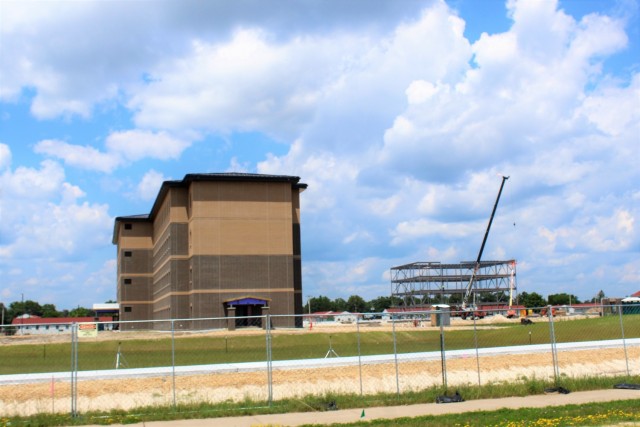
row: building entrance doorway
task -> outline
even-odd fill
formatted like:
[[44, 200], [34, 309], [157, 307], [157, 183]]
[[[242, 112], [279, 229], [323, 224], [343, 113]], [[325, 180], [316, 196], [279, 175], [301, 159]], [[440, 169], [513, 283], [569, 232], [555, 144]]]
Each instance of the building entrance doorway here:
[[254, 316], [262, 316], [262, 305], [256, 304], [249, 304], [247, 305], [240, 305], [236, 306], [236, 327], [262, 327], [262, 318]]
[[248, 327], [263, 327], [263, 308], [269, 306], [270, 299], [247, 296], [244, 297], [236, 298], [224, 301], [225, 311], [229, 317], [229, 308], [235, 308], [235, 325], [237, 328]]

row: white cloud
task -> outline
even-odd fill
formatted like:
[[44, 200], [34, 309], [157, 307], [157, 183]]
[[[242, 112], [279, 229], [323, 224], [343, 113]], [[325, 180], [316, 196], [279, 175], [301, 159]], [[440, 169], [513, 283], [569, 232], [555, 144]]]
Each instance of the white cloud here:
[[5, 144], [1, 143], [0, 144], [0, 171], [2, 171], [7, 168], [11, 165], [11, 154], [9, 146]]
[[322, 152], [311, 154], [304, 151], [304, 141], [298, 140], [293, 145], [287, 156], [281, 157], [269, 156], [266, 161], [258, 163], [257, 168], [259, 173], [273, 174], [286, 173], [304, 177], [304, 182], [313, 188], [314, 198], [303, 200], [306, 211], [311, 212], [327, 209], [335, 206], [337, 195], [334, 189], [338, 186], [342, 186], [355, 180], [357, 169], [343, 159], [339, 159], [330, 152]]
[[2, 238], [0, 245], [0, 273], [4, 279], [2, 293], [8, 298], [14, 298], [22, 292], [28, 298], [37, 300], [41, 303], [68, 301], [84, 304], [96, 294], [87, 291], [80, 280], [90, 268], [87, 263], [110, 242], [113, 220], [108, 213], [108, 205], [85, 201], [86, 194], [81, 188], [66, 181], [64, 171], [60, 165], [47, 159], [36, 168], [21, 167], [4, 170], [0, 176], [1, 208], [0, 234]]
[[[499, 184], [498, 171], [509, 176], [485, 254], [519, 258], [526, 283], [543, 283], [551, 289], [562, 281], [600, 288], [607, 277], [638, 277], [627, 261], [638, 254], [638, 193], [631, 183], [639, 182], [638, 153], [640, 77], [633, 67], [618, 75], [606, 75], [615, 67], [605, 61], [629, 46], [623, 20], [596, 14], [575, 18], [563, 12], [558, 1], [514, 0], [506, 3], [513, 26], [502, 33], [485, 33], [472, 45], [464, 36], [464, 22], [442, 2], [343, 2], [320, 2], [311, 9], [293, 3], [286, 8], [242, 0], [236, 5], [187, 1], [189, 6], [160, 2], [151, 14], [143, 4], [131, 1], [116, 8], [108, 2], [88, 2], [55, 10], [50, 2], [40, 8], [12, 6], [0, 30], [4, 41], [0, 99], [26, 98], [37, 117], [90, 116], [96, 107], [130, 107], [137, 130], [114, 131], [104, 139], [104, 147], [47, 139], [35, 145], [38, 152], [79, 168], [107, 173], [144, 159], [183, 160], [186, 153], [217, 153], [214, 147], [191, 149], [191, 140], [210, 144], [209, 134], [257, 133], [290, 145], [285, 155], [234, 152], [231, 160], [193, 163], [242, 171], [274, 173], [299, 175], [310, 187], [302, 196], [305, 284], [330, 294], [341, 276], [340, 292], [390, 289], [381, 278], [391, 265], [419, 260], [456, 260], [475, 258]], [[38, 167], [11, 166], [11, 152], [0, 143], [0, 165], [4, 199], [21, 203], [20, 212], [3, 212], [3, 216], [25, 215], [16, 225], [31, 240], [43, 239], [46, 221], [65, 229], [43, 248], [73, 257], [84, 245], [63, 218], [68, 217], [86, 224], [85, 233], [108, 239], [110, 220], [102, 203], [82, 203], [88, 188], [70, 184], [58, 162], [46, 161]], [[150, 170], [137, 184], [124, 183], [140, 198], [151, 200], [167, 171]], [[27, 247], [7, 225], [1, 231], [12, 243], [0, 246], [0, 254], [24, 252]]]
[[136, 196], [144, 200], [154, 200], [158, 193], [163, 182], [169, 179], [162, 174], [154, 170], [150, 170], [145, 174], [140, 182], [137, 187]]
[[116, 288], [113, 284], [117, 282], [117, 259], [108, 259], [95, 271], [89, 273], [82, 286], [93, 290], [93, 294], [85, 299], [86, 302], [82, 305], [88, 307], [95, 303], [105, 302], [107, 300], [116, 300]]
[[37, 143], [34, 152], [61, 159], [68, 165], [84, 169], [108, 173], [128, 162], [133, 162], [148, 158], [167, 160], [178, 158], [191, 143], [174, 137], [163, 131], [157, 132], [138, 130], [130, 130], [110, 133], [106, 139], [106, 152], [102, 152], [92, 146], [83, 146], [71, 144], [57, 140], [44, 140]]
[[626, 132], [633, 132], [636, 138], [640, 133], [640, 74], [636, 74], [628, 87], [621, 87], [610, 84], [606, 84], [599, 88], [598, 92], [587, 96], [579, 112], [583, 114], [602, 131], [612, 136], [619, 136]]
[[364, 231], [357, 231], [345, 237], [342, 241], [342, 243], [347, 244], [349, 244], [356, 241], [364, 241], [369, 242], [373, 241], [373, 237], [370, 232]]
[[397, 194], [386, 198], [374, 198], [369, 204], [369, 208], [372, 214], [384, 216], [389, 215], [395, 212], [402, 201], [401, 196]]
[[[56, 193], [63, 183], [64, 177], [64, 171], [59, 164], [50, 160], [46, 160], [41, 163], [40, 169], [36, 169], [20, 166], [13, 171], [10, 169], [6, 169], [1, 176], [3, 193], [2, 194], [6, 201], [10, 201], [15, 199], [30, 200], [37, 200], [48, 199], [57, 195]], [[9, 202], [8, 206], [12, 206]]]
[[91, 146], [83, 146], [70, 144], [63, 141], [55, 140], [44, 140], [37, 143], [34, 149], [35, 153], [44, 154], [53, 157], [63, 159], [66, 164], [75, 167], [103, 172], [111, 172], [121, 162], [121, 158], [115, 153], [103, 153]]
[[632, 249], [631, 244], [636, 243], [640, 240], [638, 231], [635, 225], [636, 219], [630, 211], [623, 209], [619, 209], [608, 217], [596, 217], [593, 223], [583, 235], [579, 236], [576, 240], [581, 241], [583, 245], [596, 251], [619, 251]]
[[409, 240], [414, 240], [428, 236], [436, 236], [448, 239], [457, 239], [469, 236], [479, 236], [482, 228], [478, 224], [472, 225], [465, 223], [442, 223], [425, 219], [420, 219], [413, 221], [406, 221], [398, 224], [392, 233], [392, 244], [399, 244]]
[[388, 279], [379, 272], [388, 270], [387, 260], [370, 257], [354, 262], [349, 261], [325, 262], [312, 261], [304, 264], [302, 273], [309, 278], [309, 283], [305, 288], [305, 295], [313, 296], [328, 295], [332, 298], [340, 297], [345, 299], [352, 295], [360, 295], [366, 300], [372, 299], [382, 295], [387, 295], [389, 291]]
[[227, 172], [243, 172], [247, 173], [250, 172], [250, 167], [251, 165], [247, 162], [245, 162], [241, 164], [236, 157], [232, 157], [229, 166], [226, 171]]
[[348, 38], [340, 41], [340, 48], [334, 44], [335, 40], [309, 38], [295, 39], [287, 44], [270, 43], [268, 35], [256, 30], [238, 30], [229, 42], [219, 43], [194, 42], [188, 55], [181, 58], [172, 58], [155, 71], [156, 79], [136, 93], [129, 106], [136, 110], [136, 122], [139, 126], [178, 129], [185, 127], [202, 128], [219, 132], [228, 132], [232, 130], [260, 130], [279, 136], [285, 136], [299, 130], [301, 123], [308, 120], [326, 85], [338, 76], [335, 57], [340, 55], [343, 49], [354, 49], [355, 41]]
[[[613, 256], [631, 251], [638, 245], [637, 225], [636, 201], [627, 183], [640, 179], [638, 167], [638, 75], [628, 83], [603, 75], [601, 65], [606, 56], [625, 48], [627, 41], [623, 21], [593, 14], [578, 21], [558, 10], [554, 2], [521, 1], [509, 3], [515, 24], [508, 32], [482, 36], [470, 51], [450, 49], [451, 65], [473, 60], [474, 68], [455, 66], [436, 73], [409, 43], [396, 49], [414, 52], [420, 73], [408, 81], [400, 70], [394, 83], [364, 78], [365, 72], [344, 75], [344, 85], [336, 87], [320, 102], [315, 120], [286, 156], [272, 157], [260, 164], [260, 170], [283, 173], [292, 170], [313, 184], [302, 197], [304, 218], [315, 226], [323, 219], [332, 223], [321, 230], [336, 237], [316, 243], [334, 251], [336, 242], [351, 246], [364, 231], [375, 241], [388, 241], [408, 256], [450, 261], [475, 258], [500, 182], [497, 172], [509, 175], [484, 256], [519, 258], [529, 269], [530, 283], [548, 275], [547, 267], [564, 269], [548, 283], [576, 279], [568, 272]], [[380, 120], [367, 108], [341, 96], [352, 88], [372, 107], [369, 91], [383, 94], [398, 81], [404, 83], [405, 104], [395, 104], [392, 95], [378, 109]], [[368, 76], [384, 77], [384, 55], [369, 55]], [[341, 117], [350, 113], [337, 100], [366, 116], [368, 120], [345, 122]], [[300, 166], [313, 158], [325, 167], [304, 169]], [[429, 37], [412, 37], [423, 42], [423, 51], [430, 52]], [[356, 258], [361, 252], [344, 249], [345, 257]], [[329, 107], [337, 109], [335, 115], [323, 113]], [[376, 124], [387, 122], [387, 128], [376, 129]], [[409, 252], [414, 247], [429, 248], [425, 250]]]
[[79, 202], [86, 195], [80, 188], [65, 181], [64, 171], [57, 163], [47, 160], [42, 163], [39, 169], [20, 167], [15, 170], [7, 170], [0, 176], [2, 191], [2, 207], [11, 206], [11, 209], [3, 209], [0, 231], [4, 239], [0, 249], [3, 259], [63, 259], [75, 257], [89, 249], [102, 246], [109, 238], [111, 230], [111, 217], [107, 214], [107, 205]]
[[[2, 3], [3, 24], [0, 33], [3, 43], [3, 54], [0, 58], [3, 75], [0, 85], [0, 99], [13, 100], [19, 97], [23, 87], [31, 87], [35, 92], [31, 111], [39, 118], [75, 115], [90, 117], [95, 104], [119, 99], [123, 94], [137, 91], [149, 81], [142, 76], [157, 76], [156, 71], [166, 66], [170, 59], [188, 56], [195, 40], [206, 51], [209, 47], [220, 46], [218, 59], [228, 61], [228, 66], [217, 64], [213, 75], [206, 77], [204, 68], [190, 69], [187, 60], [182, 88], [184, 95], [193, 95], [198, 90], [190, 84], [204, 84], [199, 94], [205, 99], [215, 89], [231, 93], [227, 72], [238, 71], [238, 83], [255, 83], [253, 92], [249, 86], [244, 93], [253, 99], [261, 97], [255, 91], [267, 90], [271, 97], [254, 108], [266, 108], [271, 98], [285, 109], [304, 108], [315, 91], [297, 91], [295, 96], [281, 98], [278, 93], [268, 88], [272, 83], [284, 88], [293, 80], [303, 81], [305, 74], [321, 75], [296, 67], [295, 57], [277, 54], [290, 50], [292, 54], [304, 56], [309, 65], [324, 68], [322, 53], [303, 50], [317, 45], [298, 42], [304, 38], [322, 40], [320, 35], [353, 32], [385, 33], [392, 30], [398, 20], [409, 19], [417, 13], [422, 5], [414, 2], [386, 2], [352, 1], [347, 5], [340, 1], [325, 1], [312, 4], [292, 3], [280, 4], [266, 3], [260, 0], [238, 0], [234, 4], [185, 0], [178, 5], [165, 1], [157, 1], [152, 4], [136, 2], [115, 3], [99, 1], [81, 2], [6, 1]], [[223, 48], [233, 33], [246, 35], [248, 30], [262, 28], [276, 42], [266, 48], [258, 39], [245, 38]], [[282, 74], [265, 76], [266, 82], [262, 85], [253, 67]], [[173, 105], [188, 109], [208, 104], [206, 100], [194, 98], [194, 102]], [[186, 100], [177, 90], [172, 95], [169, 90], [163, 100]], [[270, 57], [277, 59], [272, 69], [261, 61]], [[189, 110], [199, 117], [207, 117], [207, 111]], [[244, 54], [231, 51], [232, 46], [247, 49]], [[161, 104], [162, 99], [149, 92], [148, 97]], [[238, 102], [228, 98], [229, 107], [238, 106]], [[293, 61], [289, 69], [284, 62], [276, 63], [283, 59]], [[239, 111], [230, 111], [228, 117], [235, 117]], [[171, 106], [154, 105], [161, 111]], [[277, 44], [295, 46], [278, 49]], [[165, 114], [160, 119], [176, 119]], [[201, 56], [203, 66], [209, 61]], [[209, 120], [219, 120], [214, 116], [208, 115]], [[148, 115], [140, 120], [153, 120]], [[192, 80], [199, 75], [202, 81]], [[343, 46], [334, 46], [336, 52]]]
[[108, 152], [117, 154], [130, 161], [136, 161], [145, 158], [151, 158], [163, 160], [177, 159], [190, 143], [174, 137], [163, 131], [155, 132], [140, 130], [127, 130], [129, 131], [114, 132], [109, 135], [106, 140], [106, 147]]

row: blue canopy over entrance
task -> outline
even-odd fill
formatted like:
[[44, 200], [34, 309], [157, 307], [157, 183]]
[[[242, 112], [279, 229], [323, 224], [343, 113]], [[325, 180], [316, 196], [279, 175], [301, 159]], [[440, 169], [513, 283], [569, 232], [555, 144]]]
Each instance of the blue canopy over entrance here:
[[263, 299], [252, 297], [246, 297], [237, 299], [233, 300], [230, 300], [226, 301], [227, 305], [231, 306], [242, 305], [261, 305], [263, 306], [268, 305], [268, 299]]
[[226, 306], [247, 306], [251, 305], [262, 306], [269, 306], [271, 299], [269, 298], [264, 298], [252, 295], [245, 295], [237, 297], [228, 299], [223, 301]]
[[268, 309], [271, 299], [259, 297], [251, 295], [245, 295], [239, 297], [228, 299], [222, 302], [224, 303], [226, 316], [235, 317], [235, 327], [257, 326], [262, 327], [262, 318], [265, 309]]

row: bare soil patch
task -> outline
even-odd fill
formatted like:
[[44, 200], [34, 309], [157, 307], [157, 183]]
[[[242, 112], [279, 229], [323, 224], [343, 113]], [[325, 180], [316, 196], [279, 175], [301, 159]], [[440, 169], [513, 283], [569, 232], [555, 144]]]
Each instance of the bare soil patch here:
[[[327, 392], [346, 393], [360, 393], [360, 370], [362, 374], [362, 393], [396, 392], [396, 372], [394, 364], [385, 363], [372, 365], [350, 366], [316, 369], [291, 369], [273, 370], [273, 399], [294, 398], [310, 394], [319, 395]], [[78, 382], [78, 411], [83, 412], [92, 410], [129, 409], [141, 406], [173, 404], [174, 382], [170, 375], [150, 378], [143, 378], [85, 381]], [[551, 353], [537, 354], [482, 357], [478, 360], [474, 357], [450, 359], [446, 362], [447, 382], [450, 387], [465, 384], [512, 382], [530, 378], [550, 380], [554, 377]], [[177, 403], [241, 401], [247, 398], [267, 401], [267, 371], [178, 376], [174, 379]], [[68, 381], [55, 380], [50, 383], [40, 383], [0, 386], [0, 415], [25, 415], [43, 412], [68, 412], [70, 407], [70, 385]], [[560, 374], [572, 377], [622, 374], [626, 372], [625, 354], [622, 348], [591, 351], [563, 351], [558, 354]], [[398, 374], [401, 391], [416, 390], [442, 384], [441, 361], [399, 363]], [[627, 348], [629, 360], [640, 360], [640, 348]], [[477, 369], [480, 364], [480, 380]]]

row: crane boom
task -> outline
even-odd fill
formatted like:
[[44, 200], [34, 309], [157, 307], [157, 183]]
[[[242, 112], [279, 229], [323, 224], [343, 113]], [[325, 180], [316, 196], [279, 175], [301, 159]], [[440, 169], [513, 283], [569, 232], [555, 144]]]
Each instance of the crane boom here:
[[510, 177], [506, 176], [502, 176], [502, 180], [498, 194], [490, 217], [484, 237], [481, 245], [475, 265], [462, 302], [462, 309], [466, 311], [468, 308], [469, 300], [472, 293], [472, 288], [477, 274], [479, 269], [482, 255], [492, 223], [499, 201], [505, 182]]

